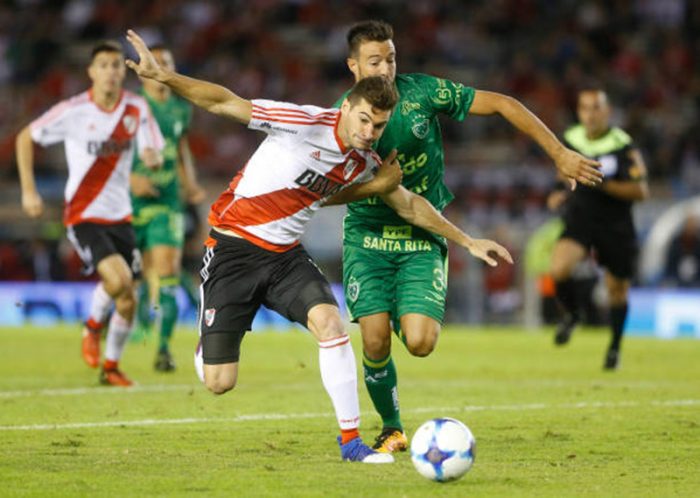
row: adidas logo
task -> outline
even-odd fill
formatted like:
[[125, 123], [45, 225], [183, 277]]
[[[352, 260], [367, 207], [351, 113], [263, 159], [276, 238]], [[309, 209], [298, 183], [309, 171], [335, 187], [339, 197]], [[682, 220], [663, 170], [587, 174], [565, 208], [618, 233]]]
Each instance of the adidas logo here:
[[311, 157], [316, 160], [319, 161], [321, 160], [321, 154], [320, 150], [316, 150], [310, 154]]

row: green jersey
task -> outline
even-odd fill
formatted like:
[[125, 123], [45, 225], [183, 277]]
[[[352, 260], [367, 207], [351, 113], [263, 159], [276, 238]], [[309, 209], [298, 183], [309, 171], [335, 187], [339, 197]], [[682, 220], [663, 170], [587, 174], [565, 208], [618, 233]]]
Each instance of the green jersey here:
[[165, 141], [165, 146], [162, 152], [163, 156], [163, 167], [153, 169], [146, 167], [140, 159], [136, 158], [133, 167], [133, 172], [148, 177], [159, 192], [159, 197], [141, 197], [131, 196], [134, 214], [133, 224], [138, 225], [146, 223], [159, 212], [170, 211], [182, 211], [182, 202], [180, 196], [180, 183], [178, 173], [178, 155], [180, 139], [189, 127], [192, 113], [191, 106], [178, 96], [173, 95], [165, 102], [156, 101], [141, 89], [141, 93], [147, 101], [160, 129]]
[[[460, 121], [464, 120], [472, 104], [475, 90], [451, 81], [423, 74], [399, 74], [395, 80], [400, 99], [381, 138], [374, 147], [381, 157], [386, 157], [392, 149], [397, 149], [399, 162], [403, 172], [402, 186], [426, 198], [440, 212], [454, 197], [444, 183], [444, 155], [441, 131], [438, 118], [441, 113]], [[344, 223], [344, 241], [346, 245], [393, 252], [408, 252], [430, 250], [430, 240], [445, 245], [443, 239], [417, 227], [409, 225], [378, 197], [373, 197], [349, 204]]]

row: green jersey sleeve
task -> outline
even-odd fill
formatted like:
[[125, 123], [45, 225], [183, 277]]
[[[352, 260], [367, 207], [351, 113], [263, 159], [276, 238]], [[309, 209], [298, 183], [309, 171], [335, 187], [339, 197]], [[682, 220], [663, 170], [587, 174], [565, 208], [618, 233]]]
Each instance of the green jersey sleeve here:
[[462, 84], [446, 79], [423, 74], [412, 74], [411, 76], [422, 89], [425, 93], [429, 103], [436, 114], [444, 114], [458, 121], [463, 121], [469, 112], [474, 99], [475, 89], [471, 87], [467, 87]]

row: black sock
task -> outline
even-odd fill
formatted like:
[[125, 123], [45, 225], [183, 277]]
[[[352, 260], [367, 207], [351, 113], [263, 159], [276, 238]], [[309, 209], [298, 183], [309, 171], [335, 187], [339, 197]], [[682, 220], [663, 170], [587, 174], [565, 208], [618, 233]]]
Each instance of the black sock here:
[[570, 278], [555, 283], [556, 289], [556, 295], [559, 306], [565, 314], [570, 315], [572, 319], [577, 320], [578, 318], [578, 309], [576, 301], [575, 282]]
[[612, 333], [612, 337], [609, 349], [619, 351], [624, 331], [624, 327], [628, 311], [628, 304], [624, 302], [624, 304], [611, 307], [610, 310], [610, 322]]

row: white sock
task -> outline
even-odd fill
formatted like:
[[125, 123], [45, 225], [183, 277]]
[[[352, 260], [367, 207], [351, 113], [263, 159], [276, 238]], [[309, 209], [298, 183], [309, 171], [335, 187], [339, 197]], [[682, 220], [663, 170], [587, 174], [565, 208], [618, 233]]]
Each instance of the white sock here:
[[355, 357], [348, 335], [343, 336], [319, 342], [319, 365], [323, 384], [332, 401], [341, 431], [359, 427], [360, 417], [359, 402], [357, 388], [357, 374]]
[[98, 283], [93, 292], [92, 297], [89, 316], [90, 319], [97, 323], [102, 324], [106, 318], [110, 310], [113, 303], [113, 300], [105, 290], [102, 282]]
[[120, 359], [132, 328], [132, 324], [115, 311], [110, 319], [108, 331], [106, 339], [105, 359], [117, 362]]
[[205, 383], [204, 372], [204, 368], [202, 350], [201, 341], [197, 346], [194, 356], [194, 364], [196, 373], [199, 379], [203, 383]]

